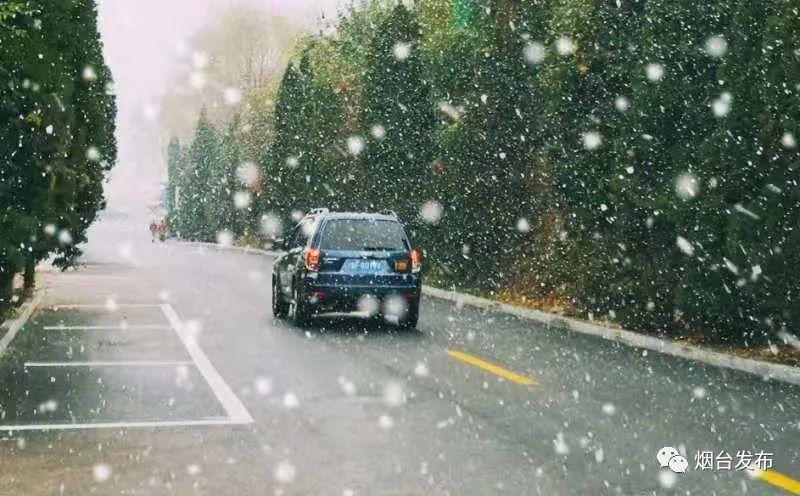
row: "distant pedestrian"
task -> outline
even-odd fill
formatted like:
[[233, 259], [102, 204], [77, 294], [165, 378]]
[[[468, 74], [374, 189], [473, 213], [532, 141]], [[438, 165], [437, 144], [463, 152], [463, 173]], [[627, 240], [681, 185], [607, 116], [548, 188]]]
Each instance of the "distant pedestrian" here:
[[149, 228], [151, 235], [151, 243], [154, 243], [156, 238], [158, 227], [154, 219], [150, 224]]
[[160, 241], [165, 241], [167, 229], [167, 224], [165, 219], [161, 219], [157, 229], [158, 231], [158, 236]]

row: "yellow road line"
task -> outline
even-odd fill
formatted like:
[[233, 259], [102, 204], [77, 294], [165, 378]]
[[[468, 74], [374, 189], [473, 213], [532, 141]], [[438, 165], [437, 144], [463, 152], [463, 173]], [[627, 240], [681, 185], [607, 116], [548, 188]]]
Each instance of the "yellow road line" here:
[[494, 374], [517, 384], [528, 386], [536, 385], [537, 384], [533, 379], [517, 374], [499, 366], [488, 362], [479, 358], [462, 352], [457, 351], [447, 350], [446, 354], [463, 362]]
[[766, 470], [758, 473], [758, 478], [765, 482], [796, 495], [800, 495], [800, 482], [797, 481], [787, 476], [772, 470]]

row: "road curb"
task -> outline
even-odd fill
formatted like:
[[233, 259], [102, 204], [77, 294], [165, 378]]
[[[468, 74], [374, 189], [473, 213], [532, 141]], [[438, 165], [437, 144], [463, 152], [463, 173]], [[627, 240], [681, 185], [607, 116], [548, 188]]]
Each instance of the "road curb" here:
[[190, 241], [177, 241], [184, 245], [194, 246], [204, 248], [211, 248], [216, 250], [229, 251], [235, 251], [252, 254], [258, 254], [270, 256], [279, 256], [282, 252], [266, 250], [250, 247], [228, 246], [208, 242]]
[[18, 332], [24, 325], [41, 302], [42, 296], [37, 294], [34, 298], [25, 302], [17, 309], [17, 313], [14, 318], [11, 318], [0, 324], [0, 329], [6, 328], [7, 330], [0, 340], [0, 357], [1, 357]]
[[778, 364], [734, 356], [694, 346], [683, 345], [673, 341], [637, 333], [627, 330], [607, 327], [542, 311], [507, 304], [484, 298], [423, 285], [423, 294], [463, 305], [500, 312], [539, 322], [551, 327], [600, 337], [632, 347], [646, 349], [678, 357], [745, 372], [756, 375], [793, 384], [800, 385], [800, 367]]
[[[422, 294], [476, 308], [500, 312], [541, 323], [547, 326], [599, 337], [631, 347], [646, 349], [677, 357], [744, 372], [770, 379], [800, 385], [800, 367], [785, 365], [740, 357], [706, 349], [701, 347], [684, 345], [673, 341], [617, 328], [613, 328], [555, 314], [504, 303], [476, 296], [424, 285]], [[246, 247], [226, 246], [204, 242], [183, 242], [187, 244], [221, 250], [227, 250], [272, 256], [279, 256], [281, 252]]]

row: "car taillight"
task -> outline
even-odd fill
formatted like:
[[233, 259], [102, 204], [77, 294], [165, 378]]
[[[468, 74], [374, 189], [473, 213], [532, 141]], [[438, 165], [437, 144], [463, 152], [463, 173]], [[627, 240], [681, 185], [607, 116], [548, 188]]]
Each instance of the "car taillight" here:
[[418, 249], [413, 249], [410, 254], [412, 265], [412, 272], [419, 272], [421, 269], [422, 258], [422, 254]]
[[321, 255], [321, 251], [317, 248], [312, 248], [306, 252], [305, 257], [305, 266], [308, 270], [315, 271], [319, 270]]

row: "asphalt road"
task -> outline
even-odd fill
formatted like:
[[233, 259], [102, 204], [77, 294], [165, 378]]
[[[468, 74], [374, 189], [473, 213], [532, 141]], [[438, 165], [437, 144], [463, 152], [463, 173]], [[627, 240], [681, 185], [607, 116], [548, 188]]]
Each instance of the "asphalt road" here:
[[[0, 359], [0, 495], [170, 494], [253, 495], [487, 495], [791, 494], [793, 480], [800, 479], [800, 387], [641, 350], [439, 300], [423, 299], [419, 332], [403, 332], [379, 323], [356, 320], [321, 320], [314, 329], [300, 330], [272, 317], [269, 306], [271, 257], [205, 249], [174, 243], [153, 243], [122, 225], [110, 224], [93, 229], [83, 266], [75, 272], [46, 274], [41, 280], [41, 303]], [[736, 470], [737, 451], [772, 453], [773, 469], [756, 477], [748, 470]], [[689, 461], [687, 474], [660, 469], [655, 455], [663, 446], [675, 446]], [[697, 451], [728, 452], [733, 459], [731, 469], [697, 470], [694, 456]]]

